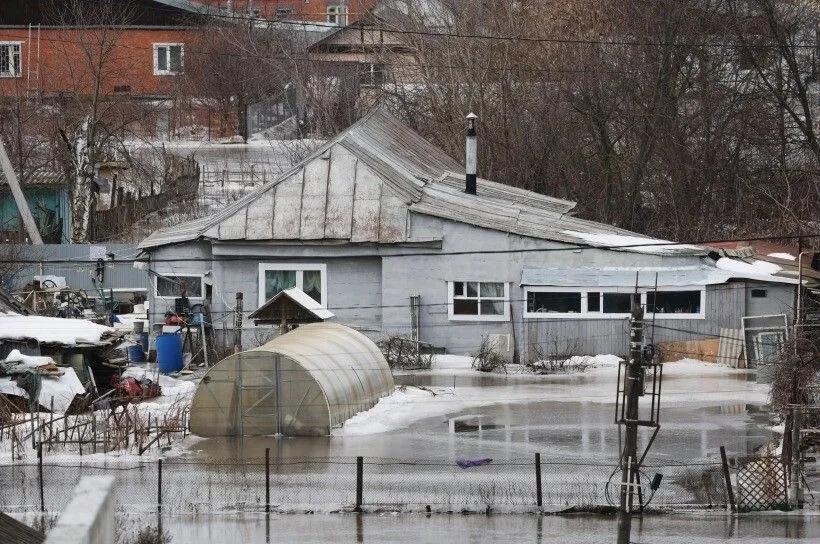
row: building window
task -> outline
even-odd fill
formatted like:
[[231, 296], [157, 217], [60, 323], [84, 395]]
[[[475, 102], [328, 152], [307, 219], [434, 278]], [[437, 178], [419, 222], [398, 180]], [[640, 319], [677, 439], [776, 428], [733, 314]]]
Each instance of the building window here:
[[275, 19], [280, 20], [292, 18], [293, 14], [293, 8], [289, 6], [283, 7], [277, 7], [275, 11]]
[[629, 293], [605, 292], [603, 294], [603, 314], [630, 314], [632, 305], [633, 294]]
[[766, 289], [751, 289], [751, 297], [754, 298], [767, 298], [768, 293]]
[[705, 319], [704, 305], [705, 297], [705, 288], [700, 287], [683, 289], [648, 290], [639, 291], [637, 300], [635, 299], [634, 288], [598, 288], [591, 290], [578, 287], [548, 287], [525, 287], [525, 299], [524, 318], [585, 318], [589, 319], [614, 318], [624, 318], [630, 315], [633, 301], [645, 308], [647, 315], [655, 315], [660, 319]]
[[449, 295], [448, 312], [450, 320], [509, 321], [509, 284], [504, 282], [489, 282], [457, 281], [448, 283]]
[[359, 66], [359, 77], [360, 85], [379, 86], [383, 84], [385, 79], [384, 66], [376, 63], [361, 63]]
[[21, 77], [21, 42], [0, 42], [0, 77], [7, 78], [12, 78]]
[[184, 67], [184, 44], [154, 44], [154, 75], [174, 75], [183, 73]]
[[701, 311], [701, 291], [661, 291], [656, 293], [651, 291], [647, 293], [647, 304], [646, 308], [648, 313], [668, 314], [699, 314]]
[[529, 291], [527, 294], [527, 313], [543, 313], [580, 314], [582, 310], [581, 306], [582, 298], [582, 292], [565, 292], [543, 291]]
[[327, 22], [333, 24], [340, 26], [344, 26], [347, 25], [347, 18], [348, 20], [347, 12], [345, 6], [341, 5], [331, 5], [327, 7], [326, 15], [327, 13]]
[[187, 275], [159, 274], [155, 279], [155, 296], [162, 298], [178, 298], [183, 296], [183, 292], [189, 298], [203, 298], [204, 288], [204, 276], [195, 274]]
[[326, 307], [327, 290], [326, 265], [322, 264], [302, 264], [290, 263], [284, 264], [264, 263], [259, 265], [259, 306], [280, 292], [291, 287], [297, 287], [319, 303]]

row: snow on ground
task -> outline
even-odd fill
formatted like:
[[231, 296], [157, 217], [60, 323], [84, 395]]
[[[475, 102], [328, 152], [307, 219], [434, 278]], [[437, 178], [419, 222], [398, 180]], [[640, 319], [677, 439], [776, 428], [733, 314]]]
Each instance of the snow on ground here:
[[[374, 407], [347, 420], [341, 429], [334, 431], [334, 436], [356, 436], [382, 433], [406, 427], [422, 420], [495, 404], [551, 401], [566, 402], [612, 402], [614, 394], [614, 379], [620, 359], [612, 354], [585, 358], [590, 365], [584, 373], [539, 375], [527, 374], [489, 374], [499, 379], [498, 385], [417, 388], [412, 386], [398, 387], [393, 394], [380, 400]], [[763, 403], [767, 397], [769, 387], [736, 379], [747, 372], [712, 363], [689, 359], [663, 365], [665, 403], [676, 403], [739, 400]], [[432, 371], [413, 374], [488, 376], [470, 368], [472, 357], [445, 355], [434, 357]], [[522, 385], [520, 377], [528, 378], [528, 383]]]
[[55, 343], [65, 345], [76, 345], [80, 343], [98, 343], [104, 334], [115, 331], [114, 329], [85, 320], [79, 319], [70, 319], [36, 316], [26, 316], [10, 313], [0, 313], [0, 339], [9, 340], [24, 340], [33, 338], [42, 343]]
[[122, 378], [133, 377], [139, 381], [146, 378], [159, 383], [161, 390], [161, 396], [134, 404], [140, 413], [146, 417], [149, 413], [153, 416], [162, 416], [176, 410], [180, 410], [189, 406], [192, 400], [197, 385], [190, 381], [182, 380], [167, 376], [145, 368], [132, 366], [123, 372]]

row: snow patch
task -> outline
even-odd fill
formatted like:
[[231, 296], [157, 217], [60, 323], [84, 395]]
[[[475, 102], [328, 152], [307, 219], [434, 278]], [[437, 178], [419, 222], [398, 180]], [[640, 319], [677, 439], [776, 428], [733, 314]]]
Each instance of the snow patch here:
[[770, 257], [787, 260], [794, 261], [796, 260], [796, 257], [788, 253], [770, 253], [766, 256]]
[[561, 233], [571, 236], [579, 238], [593, 245], [607, 247], [615, 247], [632, 246], [623, 248], [627, 250], [644, 253], [668, 253], [680, 250], [700, 251], [705, 252], [703, 248], [693, 245], [679, 244], [666, 240], [656, 239], [640, 236], [635, 236], [606, 233], [588, 233], [569, 230], [565, 230]]
[[72, 346], [82, 343], [99, 343], [104, 334], [113, 332], [114, 329], [85, 320], [57, 318], [38, 316], [26, 316], [10, 313], [0, 313], [0, 339], [7, 340], [18, 340], [35, 339], [41, 343], [52, 343]]

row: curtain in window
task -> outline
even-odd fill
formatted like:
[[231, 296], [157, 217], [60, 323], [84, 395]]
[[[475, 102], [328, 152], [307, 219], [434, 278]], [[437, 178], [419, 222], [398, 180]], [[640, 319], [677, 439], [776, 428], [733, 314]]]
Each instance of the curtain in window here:
[[481, 297], [497, 297], [501, 298], [504, 297], [504, 283], [481, 283]]
[[265, 270], [265, 299], [267, 300], [286, 289], [296, 286], [296, 271], [290, 270]]
[[318, 270], [307, 270], [303, 272], [303, 291], [319, 303], [322, 304], [321, 277], [321, 272]]

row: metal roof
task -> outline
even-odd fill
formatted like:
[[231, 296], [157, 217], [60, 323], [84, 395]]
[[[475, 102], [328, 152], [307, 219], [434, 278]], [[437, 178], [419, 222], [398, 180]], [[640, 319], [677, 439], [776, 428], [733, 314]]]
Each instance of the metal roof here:
[[[67, 187], [66, 177], [63, 173], [47, 170], [37, 170], [29, 173], [27, 178], [22, 183], [23, 188], [34, 187]], [[7, 185], [7, 181], [4, 175], [0, 175], [0, 185]]]
[[[410, 242], [408, 216], [412, 212], [533, 238], [603, 248], [619, 246], [610, 242], [615, 236], [634, 243], [654, 244], [660, 241], [611, 226], [568, 216], [576, 203], [485, 180], [479, 180], [477, 196], [464, 193], [460, 164], [380, 107], [328, 142], [294, 168], [209, 217], [158, 230], [142, 241], [139, 247], [145, 249], [203, 238], [214, 240], [326, 240], [390, 244]], [[664, 254], [705, 254], [705, 250], [691, 246], [679, 247], [667, 245], [659, 248], [643, 247], [640, 252]]]
[[248, 319], [259, 319], [268, 314], [268, 310], [279, 300], [285, 296], [300, 306], [319, 320], [325, 320], [333, 318], [334, 314], [324, 307], [303, 291], [297, 287], [291, 287], [280, 292], [267, 301], [250, 315]]

